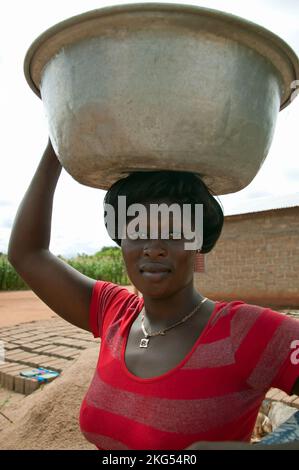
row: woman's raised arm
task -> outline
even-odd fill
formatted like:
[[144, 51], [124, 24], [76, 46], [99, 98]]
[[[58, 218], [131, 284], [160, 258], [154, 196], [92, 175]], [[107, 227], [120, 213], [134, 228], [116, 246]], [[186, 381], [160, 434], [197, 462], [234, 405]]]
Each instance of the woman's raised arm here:
[[83, 329], [90, 331], [89, 318], [89, 309], [93, 286], [96, 281], [80, 273], [48, 250], [50, 242], [53, 199], [56, 187], [62, 168], [49, 140], [48, 144], [37, 169], [20, 205], [15, 218], [11, 234], [8, 251], [8, 259], [19, 274], [30, 287], [50, 308], [67, 321]]

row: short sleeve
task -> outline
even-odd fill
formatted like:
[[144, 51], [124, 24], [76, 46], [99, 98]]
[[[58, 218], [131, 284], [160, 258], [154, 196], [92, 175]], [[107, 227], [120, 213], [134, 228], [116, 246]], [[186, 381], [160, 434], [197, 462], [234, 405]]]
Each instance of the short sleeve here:
[[104, 320], [110, 312], [113, 312], [114, 308], [126, 301], [130, 297], [132, 296], [125, 287], [109, 282], [97, 280], [94, 285], [90, 305], [89, 319], [91, 331], [95, 339], [96, 338], [102, 337]]
[[272, 387], [278, 388], [290, 395], [295, 382], [299, 376], [299, 321], [294, 318], [273, 310], [269, 308], [265, 308], [253, 305], [243, 304], [238, 307], [232, 316], [231, 323], [231, 337], [236, 363], [240, 373], [250, 387], [265, 393]]

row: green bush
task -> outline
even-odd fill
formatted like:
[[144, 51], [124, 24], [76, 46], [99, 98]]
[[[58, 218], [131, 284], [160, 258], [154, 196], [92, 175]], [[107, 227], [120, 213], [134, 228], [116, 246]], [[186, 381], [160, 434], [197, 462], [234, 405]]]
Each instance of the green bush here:
[[29, 288], [27, 284], [24, 281], [18, 274], [13, 267], [9, 262], [6, 255], [1, 253], [0, 256], [0, 290], [28, 290]]
[[[82, 253], [73, 258], [67, 259], [60, 255], [58, 257], [83, 274], [91, 278], [108, 281], [122, 285], [126, 285], [130, 284], [126, 271], [120, 248], [116, 247], [105, 247], [93, 255], [89, 255]], [[7, 259], [7, 255], [0, 253], [0, 290], [22, 290], [29, 289], [28, 285], [21, 278]]]

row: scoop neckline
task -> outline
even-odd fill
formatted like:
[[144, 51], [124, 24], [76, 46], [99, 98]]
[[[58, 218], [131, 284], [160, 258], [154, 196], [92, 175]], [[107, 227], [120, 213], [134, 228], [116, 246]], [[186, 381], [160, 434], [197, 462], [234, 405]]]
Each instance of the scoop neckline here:
[[164, 373], [157, 376], [150, 377], [144, 378], [134, 375], [127, 367], [125, 360], [125, 353], [127, 345], [129, 334], [133, 323], [140, 313], [143, 307], [143, 301], [141, 307], [135, 315], [133, 315], [130, 321], [127, 326], [122, 346], [121, 355], [121, 367], [123, 371], [129, 378], [138, 382], [145, 383], [157, 381], [167, 378], [178, 370], [186, 363], [205, 335], [209, 327], [212, 320], [218, 309], [218, 305], [222, 302], [218, 301], [215, 301], [214, 308], [210, 315], [209, 319], [204, 328], [195, 342], [191, 349], [187, 354], [175, 367]]

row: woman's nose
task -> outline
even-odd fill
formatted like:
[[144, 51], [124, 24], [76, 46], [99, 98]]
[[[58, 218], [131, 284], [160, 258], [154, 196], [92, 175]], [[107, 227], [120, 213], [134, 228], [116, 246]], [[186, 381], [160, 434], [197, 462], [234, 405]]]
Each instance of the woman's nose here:
[[155, 258], [168, 255], [167, 254], [167, 249], [164, 242], [162, 240], [156, 239], [158, 240], [148, 240], [145, 244], [143, 249], [144, 255], [154, 258]]

